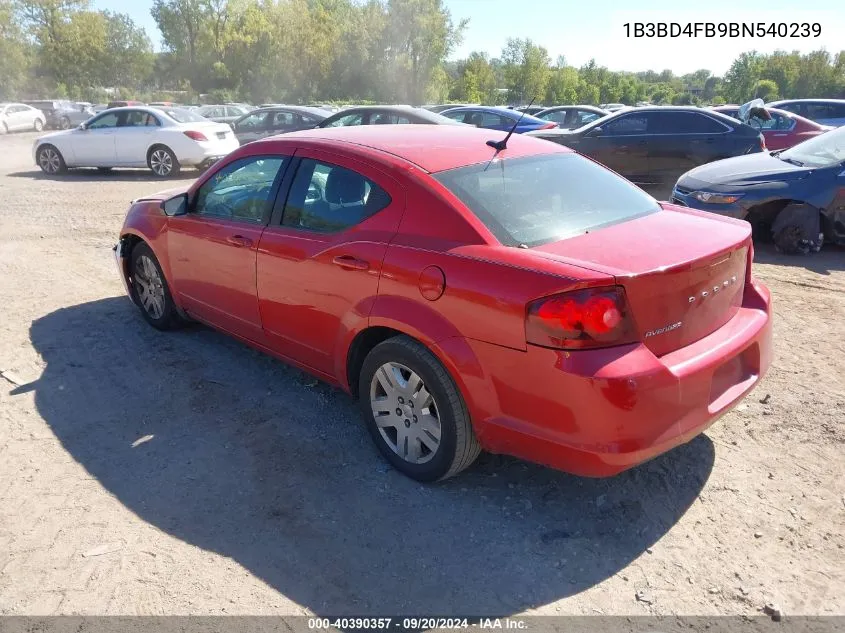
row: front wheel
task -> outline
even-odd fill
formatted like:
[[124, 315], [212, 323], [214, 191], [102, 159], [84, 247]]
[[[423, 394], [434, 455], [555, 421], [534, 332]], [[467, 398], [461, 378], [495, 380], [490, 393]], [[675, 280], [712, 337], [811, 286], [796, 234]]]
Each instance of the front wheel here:
[[148, 158], [148, 165], [155, 175], [162, 178], [175, 177], [180, 172], [180, 164], [174, 153], [168, 148], [164, 146], [156, 146], [150, 152]]
[[132, 297], [146, 321], [154, 327], [161, 330], [168, 330], [177, 327], [181, 324], [181, 319], [178, 313], [163, 272], [153, 252], [147, 244], [140, 242], [132, 250], [130, 261], [130, 266]]
[[33, 126], [35, 131], [40, 133], [43, 129], [44, 124], [43, 123], [41, 119], [35, 119]]
[[37, 155], [37, 163], [45, 174], [54, 175], [66, 171], [66, 164], [60, 152], [53, 145], [46, 145], [39, 148]]
[[368, 429], [379, 450], [395, 468], [411, 478], [423, 482], [442, 480], [454, 475], [471, 465], [480, 453], [480, 446], [473, 430], [466, 405], [456, 385], [443, 366], [425, 346], [405, 336], [396, 336], [377, 345], [364, 360], [359, 379], [359, 398]]

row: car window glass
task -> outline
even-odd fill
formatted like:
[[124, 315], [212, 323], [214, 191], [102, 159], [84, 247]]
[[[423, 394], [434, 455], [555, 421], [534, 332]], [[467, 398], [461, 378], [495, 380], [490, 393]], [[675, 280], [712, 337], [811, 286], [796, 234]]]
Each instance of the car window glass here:
[[285, 128], [294, 126], [296, 119], [295, 115], [293, 113], [284, 111], [279, 111], [272, 114], [270, 127], [274, 129]]
[[845, 118], [845, 103], [837, 103], [835, 104], [829, 104], [830, 118]]
[[99, 129], [117, 127], [119, 118], [117, 113], [106, 113], [92, 121], [87, 126], [88, 129]]
[[388, 113], [378, 113], [371, 115], [370, 125], [389, 124], [410, 124], [410, 119], [400, 115]]
[[471, 113], [463, 111], [458, 112], [448, 113], [443, 114], [445, 117], [462, 123], [467, 122], [466, 117]]
[[354, 171], [341, 167], [304, 158], [298, 167], [283, 215], [282, 225], [320, 232], [336, 232], [346, 230], [378, 212], [390, 203], [390, 196], [376, 184]]
[[265, 124], [265, 120], [268, 115], [267, 112], [254, 113], [237, 122], [237, 126], [239, 130], [249, 130], [262, 129]]
[[543, 115], [538, 118], [542, 118], [541, 119], [561, 124], [565, 123], [567, 111], [555, 111]]
[[578, 111], [578, 115], [581, 125], [583, 125], [593, 121], [601, 117], [602, 115], [593, 112], [587, 111]]
[[123, 120], [118, 122], [121, 127], [142, 127], [147, 126], [150, 116], [147, 112], [139, 111], [128, 111], [125, 115]]
[[357, 114], [350, 114], [339, 118], [326, 125], [326, 127], [355, 126], [363, 124], [363, 115], [359, 113]]
[[648, 118], [644, 112], [640, 114], [628, 114], [607, 122], [603, 127], [605, 134], [616, 136], [643, 134], [650, 130], [648, 128]]
[[197, 194], [194, 210], [197, 215], [233, 220], [261, 223], [277, 176], [288, 158], [279, 156], [258, 156], [238, 160], [223, 168], [202, 185]]
[[807, 117], [813, 120], [822, 119], [835, 118], [835, 114], [832, 112], [832, 108], [827, 104], [823, 103], [811, 103], [806, 105]]
[[512, 125], [516, 121], [496, 114], [488, 112], [483, 112], [481, 115], [481, 125], [484, 127], [489, 127], [507, 125]]
[[494, 234], [503, 244], [532, 246], [568, 237], [661, 210], [656, 200], [631, 183], [592, 161], [574, 153], [555, 153], [545, 155], [505, 159], [493, 168], [484, 163], [440, 172], [433, 176], [453, 192]]

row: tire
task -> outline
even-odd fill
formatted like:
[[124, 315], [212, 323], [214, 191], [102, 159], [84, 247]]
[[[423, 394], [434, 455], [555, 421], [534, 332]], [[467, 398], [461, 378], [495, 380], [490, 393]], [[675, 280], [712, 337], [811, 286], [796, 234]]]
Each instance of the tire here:
[[55, 146], [49, 145], [43, 145], [38, 150], [36, 158], [39, 166], [43, 172], [49, 175], [54, 175], [65, 172], [67, 169], [65, 162], [60, 152]]
[[174, 153], [167, 147], [162, 145], [152, 146], [148, 154], [148, 165], [155, 175], [161, 178], [175, 177], [179, 174], [181, 167]]
[[785, 254], [794, 255], [805, 255], [811, 252], [817, 252], [821, 247], [822, 237], [819, 210], [809, 205], [797, 203], [793, 203], [786, 206], [778, 215], [771, 227], [773, 241], [778, 251]]
[[62, 117], [59, 123], [59, 127], [61, 130], [65, 130], [70, 129], [71, 125], [70, 119], [67, 117]]
[[[469, 412], [456, 384], [443, 366], [425, 346], [407, 336], [397, 336], [380, 343], [366, 357], [361, 370], [359, 382], [359, 399], [368, 430], [380, 451], [393, 467], [412, 479], [422, 482], [430, 482], [447, 479], [470, 466], [480, 453], [480, 446], [472, 428]], [[394, 387], [391, 393], [384, 386], [386, 381]], [[376, 421], [375, 410], [379, 410], [381, 423]], [[418, 385], [413, 378], [421, 379]]]
[[139, 242], [133, 249], [130, 256], [130, 285], [132, 298], [146, 321], [155, 328], [165, 331], [177, 328], [183, 323], [177, 311], [165, 276], [158, 261], [150, 247], [145, 242]]
[[5, 135], [9, 133], [8, 125], [4, 122], [0, 127], [0, 135]]
[[44, 124], [42, 120], [37, 118], [36, 118], [33, 125], [34, 129], [36, 132], [40, 132], [43, 130]]

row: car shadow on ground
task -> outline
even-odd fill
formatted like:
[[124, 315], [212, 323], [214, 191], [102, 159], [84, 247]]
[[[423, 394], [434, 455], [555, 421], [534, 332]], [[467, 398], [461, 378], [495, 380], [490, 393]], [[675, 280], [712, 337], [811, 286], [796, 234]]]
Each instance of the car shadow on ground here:
[[840, 271], [845, 270], [845, 248], [835, 244], [825, 243], [820, 252], [803, 255], [789, 255], [779, 252], [771, 242], [764, 242], [755, 239], [754, 263], [798, 267], [802, 267], [809, 271], [824, 275], [829, 275], [834, 271]]
[[47, 174], [37, 168], [29, 171], [16, 172], [5, 174], [9, 177], [36, 180], [71, 181], [123, 182], [148, 182], [155, 183], [178, 182], [182, 180], [195, 180], [202, 172], [189, 168], [183, 169], [178, 176], [166, 178], [157, 177], [150, 170], [138, 169], [115, 169], [108, 171], [102, 171], [91, 168], [75, 168], [59, 174]]
[[32, 322], [30, 339], [47, 364], [41, 378], [15, 389], [13, 393], [34, 392], [38, 411], [72, 457], [139, 518], [186, 542], [232, 558], [288, 598], [320, 614], [510, 614], [576, 594], [618, 573], [664, 535], [682, 517], [704, 486], [714, 463], [714, 445], [705, 435], [636, 469], [606, 481], [579, 478], [509, 458], [486, 455], [464, 474], [439, 485], [422, 485], [400, 476], [380, 458], [361, 424], [356, 404], [346, 395], [208, 328], [196, 326], [165, 334], [149, 328], [126, 298], [116, 297], [64, 308]]

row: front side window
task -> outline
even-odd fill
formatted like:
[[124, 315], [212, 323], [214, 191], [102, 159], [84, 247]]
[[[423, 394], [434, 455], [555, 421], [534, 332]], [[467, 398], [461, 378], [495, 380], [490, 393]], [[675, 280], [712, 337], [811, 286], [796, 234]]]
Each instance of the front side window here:
[[410, 119], [403, 116], [391, 113], [378, 113], [371, 115], [370, 125], [389, 124], [410, 124]]
[[343, 231], [361, 222], [386, 207], [390, 202], [390, 196], [376, 184], [355, 171], [338, 166], [309, 159], [303, 159], [297, 170], [285, 208], [282, 225], [327, 233]]
[[648, 117], [644, 114], [628, 114], [607, 122], [604, 126], [604, 130], [607, 135], [618, 136], [644, 134], [648, 132]]
[[248, 131], [264, 129], [266, 126], [266, 120], [268, 116], [268, 112], [256, 112], [240, 120], [236, 125], [238, 130], [244, 131]]
[[575, 153], [555, 153], [543, 155], [487, 162], [436, 173], [434, 177], [457, 196], [487, 227], [501, 243], [511, 246], [535, 246], [577, 235], [661, 210], [656, 200], [628, 181], [603, 167]]
[[287, 157], [279, 156], [253, 156], [236, 161], [223, 168], [202, 185], [198, 192], [194, 207], [194, 213], [203, 216], [256, 223], [263, 222], [275, 181], [286, 162]]
[[363, 125], [363, 114], [350, 114], [338, 118], [322, 126], [325, 127], [331, 127], [354, 126]]
[[101, 129], [117, 127], [119, 119], [118, 113], [106, 113], [90, 122], [87, 126], [88, 129]]

